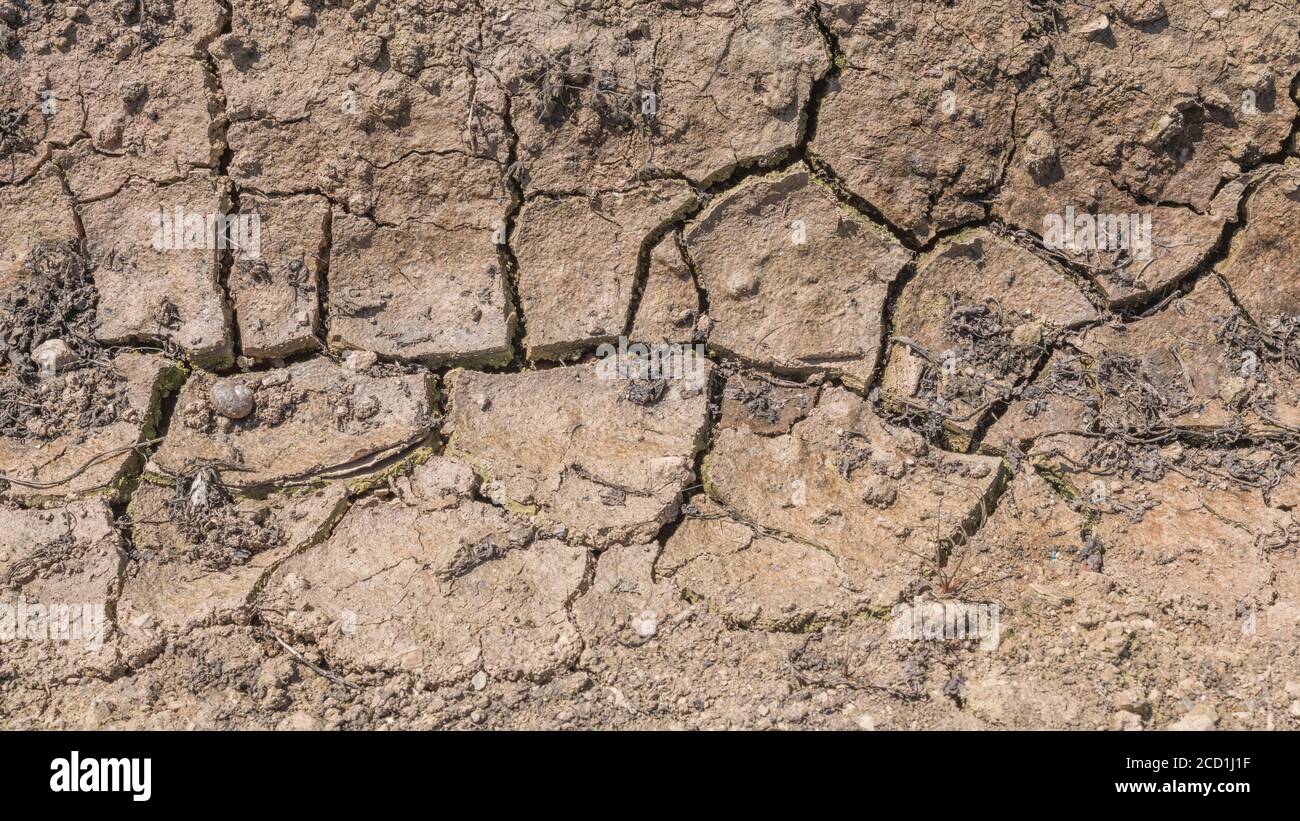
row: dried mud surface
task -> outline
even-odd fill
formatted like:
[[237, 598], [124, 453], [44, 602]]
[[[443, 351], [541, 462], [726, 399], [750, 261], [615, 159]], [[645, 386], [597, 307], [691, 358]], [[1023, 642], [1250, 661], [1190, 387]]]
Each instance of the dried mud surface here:
[[[1300, 729], [1300, 10], [1271, 0], [948, 0], [583, 0], [121, 0], [85, 4], [0, 0], [0, 726], [7, 728], [355, 728]], [[912, 636], [898, 626], [957, 606], [997, 614], [991, 634]], [[623, 369], [638, 342], [701, 354], [700, 367], [649, 373]], [[32, 606], [75, 605], [66, 641], [16, 630]]]

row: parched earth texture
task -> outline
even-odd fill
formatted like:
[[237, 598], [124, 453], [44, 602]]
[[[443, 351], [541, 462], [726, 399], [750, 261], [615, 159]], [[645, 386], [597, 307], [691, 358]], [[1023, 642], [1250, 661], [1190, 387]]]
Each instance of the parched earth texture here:
[[[0, 0], [0, 722], [6, 728], [868, 728], [1298, 729], [1300, 721], [1300, 8], [1278, 0], [576, 0], [105, 0], [87, 3]], [[689, 369], [638, 372], [635, 344], [702, 355]], [[981, 616], [969, 634], [910, 629], [952, 611]], [[74, 614], [52, 638], [52, 613]]]

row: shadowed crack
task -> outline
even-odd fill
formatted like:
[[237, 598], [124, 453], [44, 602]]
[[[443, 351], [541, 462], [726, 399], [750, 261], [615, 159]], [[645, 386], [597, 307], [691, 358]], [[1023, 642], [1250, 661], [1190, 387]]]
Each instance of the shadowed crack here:
[[521, 168], [518, 153], [519, 138], [512, 121], [512, 97], [506, 94], [502, 114], [503, 127], [508, 137], [507, 162], [504, 175], [512, 197], [511, 207], [500, 229], [502, 233], [498, 246], [506, 295], [506, 311], [513, 311], [513, 321], [508, 323], [513, 360], [507, 370], [523, 369], [528, 362], [526, 351], [527, 327], [523, 304], [519, 288], [519, 265], [512, 244], [515, 231], [525, 200], [523, 188], [516, 169]]

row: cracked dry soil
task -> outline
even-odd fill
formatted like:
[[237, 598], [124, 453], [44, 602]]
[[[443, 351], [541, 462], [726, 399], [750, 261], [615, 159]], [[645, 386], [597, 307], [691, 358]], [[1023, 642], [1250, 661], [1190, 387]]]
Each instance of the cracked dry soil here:
[[[581, 0], [111, 0], [83, 4], [0, 0], [0, 726], [8, 728], [1300, 728], [1300, 9], [1274, 0]], [[658, 374], [608, 367], [637, 342], [704, 354], [691, 368]], [[994, 618], [966, 634], [906, 630], [957, 607]]]

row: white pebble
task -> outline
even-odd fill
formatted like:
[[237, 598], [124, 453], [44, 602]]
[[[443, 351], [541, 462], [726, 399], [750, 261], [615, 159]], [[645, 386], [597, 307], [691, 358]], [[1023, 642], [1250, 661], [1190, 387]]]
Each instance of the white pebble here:
[[638, 616], [634, 616], [632, 620], [632, 626], [639, 636], [646, 638], [653, 637], [657, 632], [657, 616], [655, 612], [650, 610], [645, 610]]
[[35, 349], [32, 355], [32, 360], [39, 366], [42, 376], [54, 376], [60, 370], [76, 362], [78, 357], [62, 339], [48, 339]]
[[348, 352], [344, 358], [345, 365], [351, 370], [359, 372], [367, 369], [377, 363], [378, 359], [377, 354], [373, 352], [356, 350]]

